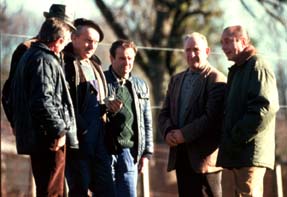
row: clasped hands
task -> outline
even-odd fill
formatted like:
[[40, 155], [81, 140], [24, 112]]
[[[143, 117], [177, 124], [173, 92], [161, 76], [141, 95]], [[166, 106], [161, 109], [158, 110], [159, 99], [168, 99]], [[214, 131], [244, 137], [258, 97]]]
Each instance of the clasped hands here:
[[171, 147], [178, 146], [176, 145], [181, 144], [185, 142], [183, 135], [180, 129], [174, 129], [170, 131], [169, 131], [166, 136], [165, 139], [166, 143]]

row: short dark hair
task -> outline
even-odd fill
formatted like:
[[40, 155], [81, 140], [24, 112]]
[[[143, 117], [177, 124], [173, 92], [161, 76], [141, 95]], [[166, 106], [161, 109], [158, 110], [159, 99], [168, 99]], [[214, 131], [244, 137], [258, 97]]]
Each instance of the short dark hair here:
[[133, 41], [121, 39], [118, 40], [112, 43], [111, 47], [109, 51], [110, 51], [110, 55], [113, 57], [115, 57], [116, 53], [116, 49], [120, 47], [127, 48], [133, 48], [134, 52], [137, 53], [137, 49], [136, 46]]
[[92, 28], [96, 30], [99, 34], [100, 38], [99, 37], [99, 42], [101, 42], [104, 38], [104, 34], [99, 25], [96, 23], [94, 21], [83, 18], [79, 18], [74, 21], [74, 26], [75, 26], [77, 30], [74, 32], [73, 33], [77, 35], [78, 35], [81, 30], [83, 26], [87, 26]]
[[64, 21], [57, 18], [49, 18], [45, 20], [45, 21], [42, 25], [39, 33], [38, 36], [39, 41], [40, 41], [46, 44], [53, 42], [62, 37], [64, 37], [65, 33], [65, 30], [71, 30], [68, 24], [64, 22]]

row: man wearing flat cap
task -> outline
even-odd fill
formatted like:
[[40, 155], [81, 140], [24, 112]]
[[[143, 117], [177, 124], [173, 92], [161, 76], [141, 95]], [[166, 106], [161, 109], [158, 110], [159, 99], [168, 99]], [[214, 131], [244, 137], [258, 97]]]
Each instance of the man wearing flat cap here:
[[[38, 35], [35, 37], [25, 41], [24, 42], [19, 44], [15, 50], [12, 55], [10, 70], [9, 76], [5, 83], [4, 84], [2, 92], [2, 102], [4, 110], [9, 121], [11, 124], [11, 114], [10, 110], [8, 106], [9, 98], [11, 87], [11, 82], [14, 76], [15, 71], [18, 63], [23, 54], [27, 51], [28, 48], [30, 48], [31, 44], [37, 41], [38, 39]], [[49, 10], [49, 12], [44, 12], [43, 14], [46, 20], [50, 18], [55, 18], [59, 20], [63, 21], [67, 24], [68, 24], [71, 29], [71, 30], [75, 30], [75, 26], [73, 24], [74, 16], [73, 11], [69, 9], [66, 5], [60, 4], [52, 4]]]
[[104, 35], [100, 27], [94, 21], [80, 18], [73, 21], [77, 29], [71, 35], [72, 42], [67, 45], [63, 51], [65, 64], [64, 68], [67, 80], [69, 84], [72, 99], [75, 111], [77, 124], [77, 132], [79, 143], [79, 150], [67, 149], [67, 157], [66, 176], [69, 188], [69, 197], [87, 196], [89, 190], [96, 196], [111, 197], [115, 196], [114, 193], [111, 166], [111, 157], [107, 152], [104, 142], [104, 132], [103, 128], [105, 121], [104, 99], [107, 95], [107, 87], [100, 60], [95, 54], [99, 42], [103, 40]]

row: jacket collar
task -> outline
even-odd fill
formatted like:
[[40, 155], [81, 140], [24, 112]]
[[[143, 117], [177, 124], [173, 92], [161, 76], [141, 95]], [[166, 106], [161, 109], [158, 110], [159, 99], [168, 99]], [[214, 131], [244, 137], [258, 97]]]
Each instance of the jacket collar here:
[[39, 49], [43, 50], [48, 53], [52, 55], [60, 62], [61, 62], [61, 53], [58, 55], [56, 54], [52, 51], [50, 49], [47, 45], [39, 41], [38, 41], [31, 43], [31, 47], [37, 48], [41, 48]]
[[240, 54], [239, 53], [235, 60], [235, 64], [238, 65], [242, 65], [249, 59], [256, 54], [256, 50], [254, 46], [252, 45], [247, 46]]
[[191, 69], [189, 68], [185, 71], [189, 72], [193, 72], [198, 73], [203, 77], [205, 78], [206, 77], [211, 73], [212, 68], [210, 64], [209, 63], [208, 61], [204, 66], [200, 67], [199, 69], [195, 71], [191, 71]]
[[[72, 43], [71, 41], [64, 49], [63, 51], [64, 51], [65, 60], [67, 58], [72, 60], [73, 62], [76, 58], [76, 55], [75, 55]], [[100, 66], [101, 66], [101, 62], [99, 58], [95, 55], [94, 55], [89, 59], [94, 62]]]
[[129, 75], [129, 78], [127, 79], [122, 78], [118, 76], [114, 70], [112, 69], [112, 65], [110, 65], [109, 69], [113, 76], [116, 80], [118, 83], [122, 85], [126, 83], [126, 81], [130, 81], [132, 78], [131, 72]]

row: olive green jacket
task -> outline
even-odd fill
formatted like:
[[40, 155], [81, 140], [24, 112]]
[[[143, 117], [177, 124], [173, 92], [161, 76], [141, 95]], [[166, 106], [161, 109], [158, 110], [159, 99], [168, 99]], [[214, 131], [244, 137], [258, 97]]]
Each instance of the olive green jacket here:
[[229, 70], [227, 86], [227, 93], [225, 103], [225, 111], [222, 138], [218, 156], [217, 165], [227, 168], [232, 168], [258, 166], [265, 167], [273, 169], [275, 157], [275, 125], [276, 113], [279, 108], [278, 95], [275, 76], [272, 70], [260, 59], [257, 56], [253, 55], [240, 64], [233, 65]]

